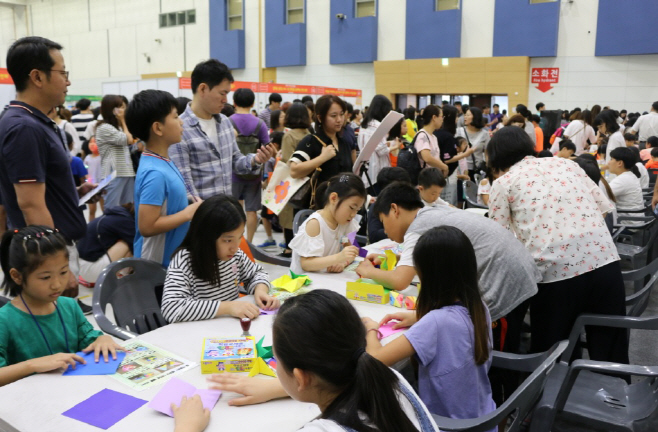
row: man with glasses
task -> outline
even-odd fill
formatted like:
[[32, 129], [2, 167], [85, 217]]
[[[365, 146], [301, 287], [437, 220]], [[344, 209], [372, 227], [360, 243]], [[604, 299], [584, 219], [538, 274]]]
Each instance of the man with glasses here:
[[[86, 182], [77, 190], [71, 173], [69, 153], [56, 124], [46, 116], [55, 107], [63, 104], [70, 84], [61, 51], [62, 46], [42, 37], [26, 37], [18, 40], [10, 47], [7, 56], [7, 68], [16, 88], [16, 97], [2, 113], [0, 120], [0, 191], [11, 228], [19, 228], [29, 225], [43, 225], [59, 229], [69, 243], [70, 271], [69, 285], [63, 295], [75, 298], [78, 292], [78, 255], [74, 242], [85, 235], [86, 223], [82, 209], [78, 206], [79, 196], [95, 186]], [[91, 307], [82, 305], [85, 313], [90, 313]]]

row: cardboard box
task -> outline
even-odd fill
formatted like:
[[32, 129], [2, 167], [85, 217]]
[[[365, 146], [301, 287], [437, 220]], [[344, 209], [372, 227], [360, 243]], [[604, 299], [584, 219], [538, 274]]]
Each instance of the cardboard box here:
[[255, 364], [257, 357], [255, 342], [253, 337], [237, 337], [235, 338], [205, 338], [203, 344], [203, 348], [200, 365], [202, 374], [221, 373], [228, 372], [232, 373], [239, 372], [250, 372]]
[[356, 300], [379, 304], [389, 304], [389, 290], [384, 288], [383, 286], [370, 279], [359, 279], [354, 282], [347, 282], [346, 297], [350, 300]]

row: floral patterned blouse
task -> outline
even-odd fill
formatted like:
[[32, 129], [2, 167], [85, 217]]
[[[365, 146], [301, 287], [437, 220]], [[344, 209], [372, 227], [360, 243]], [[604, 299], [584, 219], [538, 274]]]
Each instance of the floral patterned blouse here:
[[491, 187], [489, 207], [489, 217], [511, 230], [530, 252], [543, 276], [542, 284], [568, 279], [588, 272], [620, 259], [613, 241], [602, 216], [614, 208], [599, 188], [575, 162], [560, 158], [541, 158], [527, 157], [511, 167], [509, 171], [494, 182]]

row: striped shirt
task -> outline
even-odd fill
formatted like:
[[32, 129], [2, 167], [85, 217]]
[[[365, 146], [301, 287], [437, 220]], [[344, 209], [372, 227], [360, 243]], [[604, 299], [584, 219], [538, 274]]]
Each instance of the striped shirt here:
[[252, 170], [252, 161], [254, 155], [243, 155], [238, 148], [233, 127], [227, 117], [222, 114], [212, 116], [216, 122], [217, 138], [217, 145], [213, 142], [203, 130], [198, 118], [189, 105], [180, 117], [183, 122], [183, 137], [180, 143], [173, 145], [169, 148], [169, 156], [182, 174], [190, 193], [205, 200], [218, 194], [225, 194], [232, 195], [232, 173], [241, 174], [258, 174], [262, 168], [259, 164]]
[[238, 299], [239, 284], [243, 283], [248, 294], [253, 294], [258, 284], [264, 284], [270, 287], [268, 275], [259, 264], [250, 261], [246, 254], [240, 249], [229, 261], [219, 261], [219, 268], [220, 280], [219, 285], [214, 285], [207, 281], [197, 278], [192, 269], [189, 250], [184, 249], [177, 252], [173, 257], [169, 265], [165, 281], [162, 303], [162, 315], [169, 323], [210, 319], [215, 317], [220, 305], [221, 301], [232, 301]]
[[117, 170], [117, 177], [135, 177], [135, 173], [130, 156], [130, 147], [128, 146], [126, 134], [109, 124], [104, 123], [96, 128], [96, 141], [101, 158], [101, 179], [107, 177], [113, 170]]
[[86, 140], [85, 132], [87, 127], [94, 119], [94, 114], [81, 114], [83, 113], [72, 116], [71, 121], [77, 132], [78, 138], [82, 141]]
[[267, 126], [269, 129], [271, 126], [271, 112], [272, 112], [269, 107], [267, 107], [261, 111], [258, 115], [258, 118], [262, 120]]

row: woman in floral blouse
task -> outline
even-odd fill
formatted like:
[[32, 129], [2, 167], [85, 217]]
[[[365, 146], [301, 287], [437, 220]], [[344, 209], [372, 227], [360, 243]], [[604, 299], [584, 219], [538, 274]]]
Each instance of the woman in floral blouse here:
[[[577, 317], [584, 313], [625, 315], [625, 294], [618, 253], [603, 218], [613, 207], [601, 190], [575, 162], [559, 158], [534, 158], [534, 145], [523, 130], [515, 127], [505, 127], [495, 134], [487, 147], [488, 164], [497, 180], [491, 186], [488, 216], [513, 232], [532, 254], [543, 276], [536, 295], [531, 302], [532, 350], [538, 352], [547, 350], [557, 341], [567, 339]], [[594, 360], [628, 363], [628, 339], [626, 330], [591, 327], [587, 331], [590, 358]]]

